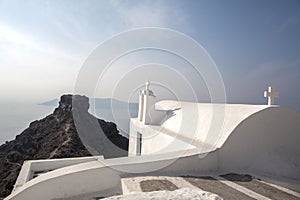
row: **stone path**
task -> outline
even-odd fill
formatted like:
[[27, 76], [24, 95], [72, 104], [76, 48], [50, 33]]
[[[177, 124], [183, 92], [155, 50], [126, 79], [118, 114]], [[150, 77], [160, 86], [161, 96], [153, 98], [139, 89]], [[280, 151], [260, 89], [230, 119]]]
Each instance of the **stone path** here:
[[68, 122], [67, 124], [65, 124], [64, 128], [64, 132], [67, 136], [67, 139], [60, 145], [50, 153], [49, 157], [50, 159], [54, 157], [57, 153], [59, 149], [63, 146], [64, 146], [71, 141], [71, 133], [69, 133], [69, 130], [71, 126]]
[[252, 198], [241, 192], [234, 189], [235, 188], [230, 187], [223, 183], [211, 177], [200, 177], [202, 178], [194, 177], [185, 177], [185, 180], [189, 182], [195, 186], [203, 190], [211, 192], [216, 194], [220, 196], [224, 199], [238, 200], [242, 199], [247, 200], [252, 200], [255, 198]]
[[264, 196], [271, 199], [276, 200], [281, 200], [285, 199], [292, 200], [296, 200], [300, 198], [285, 192], [275, 187], [264, 183], [259, 181], [256, 179], [251, 178], [251, 180], [243, 180], [243, 176], [238, 174], [226, 174], [228, 175], [223, 175], [222, 177], [228, 180], [238, 184], [246, 188]]
[[179, 177], [157, 176], [148, 176], [128, 178], [122, 178], [122, 188], [124, 194], [129, 194], [133, 192], [142, 192], [163, 191], [161, 190], [169, 191], [173, 191], [179, 188], [185, 188], [196, 189], [216, 194], [226, 200], [228, 199], [233, 200], [241, 200], [239, 199], [248, 200], [258, 199], [261, 200], [300, 200], [300, 193], [272, 184], [256, 179], [248, 175], [232, 174], [228, 174], [219, 176], [191, 177]]
[[214, 194], [197, 189], [186, 188], [182, 188], [172, 191], [168, 191], [164, 190], [149, 192], [134, 192], [126, 195], [122, 195], [114, 196], [102, 199], [103, 200], [222, 200], [222, 198]]

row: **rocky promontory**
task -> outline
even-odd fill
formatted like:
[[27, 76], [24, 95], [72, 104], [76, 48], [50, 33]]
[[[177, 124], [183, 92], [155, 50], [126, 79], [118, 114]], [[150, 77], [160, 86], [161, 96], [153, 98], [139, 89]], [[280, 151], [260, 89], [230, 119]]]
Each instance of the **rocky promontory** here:
[[42, 159], [77, 157], [95, 155], [102, 155], [107, 158], [127, 156], [128, 143], [128, 139], [120, 135], [115, 124], [99, 119], [88, 113], [89, 105], [89, 100], [87, 97], [78, 95], [62, 95], [59, 104], [53, 113], [42, 119], [32, 122], [21, 134], [17, 135], [15, 139], [0, 146], [0, 199], [10, 194], [22, 165], [25, 160]]

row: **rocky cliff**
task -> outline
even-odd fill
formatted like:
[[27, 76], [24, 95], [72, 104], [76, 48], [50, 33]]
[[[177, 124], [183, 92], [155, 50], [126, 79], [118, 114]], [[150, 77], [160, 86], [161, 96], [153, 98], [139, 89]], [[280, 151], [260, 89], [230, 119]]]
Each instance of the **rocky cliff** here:
[[20, 135], [17, 135], [15, 139], [0, 146], [0, 198], [9, 195], [13, 187], [24, 160], [41, 159], [76, 157], [94, 155], [102, 155], [106, 158], [126, 156], [128, 147], [128, 139], [120, 135], [114, 123], [98, 119], [88, 113], [89, 105], [88, 97], [76, 95], [63, 95], [60, 100], [59, 105], [53, 113], [43, 119], [32, 122], [28, 128], [23, 131]]

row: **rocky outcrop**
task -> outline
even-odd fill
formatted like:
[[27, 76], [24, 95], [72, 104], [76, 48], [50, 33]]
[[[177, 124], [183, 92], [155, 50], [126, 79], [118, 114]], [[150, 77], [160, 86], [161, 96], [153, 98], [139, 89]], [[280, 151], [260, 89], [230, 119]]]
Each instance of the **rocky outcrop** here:
[[128, 143], [128, 139], [120, 135], [114, 123], [98, 119], [88, 113], [89, 105], [89, 100], [86, 96], [72, 95], [63, 95], [60, 100], [59, 105], [53, 113], [43, 119], [32, 122], [28, 128], [26, 129], [12, 141], [6, 143], [0, 146], [0, 198], [9, 195], [13, 187], [24, 160], [60, 158], [77, 157], [95, 155], [102, 155], [106, 158], [118, 157], [127, 155]]

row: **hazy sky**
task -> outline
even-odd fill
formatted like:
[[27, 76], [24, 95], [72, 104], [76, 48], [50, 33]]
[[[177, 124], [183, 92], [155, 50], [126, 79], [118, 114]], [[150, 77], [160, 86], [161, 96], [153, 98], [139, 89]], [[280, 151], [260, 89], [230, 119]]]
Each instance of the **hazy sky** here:
[[0, 0], [0, 82], [1, 100], [15, 100], [40, 102], [59, 97], [62, 93], [73, 93], [74, 84], [81, 66], [91, 51], [99, 44], [113, 35], [133, 28], [154, 26], [173, 29], [184, 33], [194, 39], [206, 49], [217, 65], [224, 80], [228, 102], [241, 103], [266, 103], [262, 95], [268, 85], [273, 85], [280, 94], [279, 104], [299, 109], [300, 95], [299, 88], [300, 80], [300, 0], [266, 0], [230, 1], [200, 0], [128, 1], [108, 1], [100, 0], [94, 1], [68, 0], [30, 1]]

